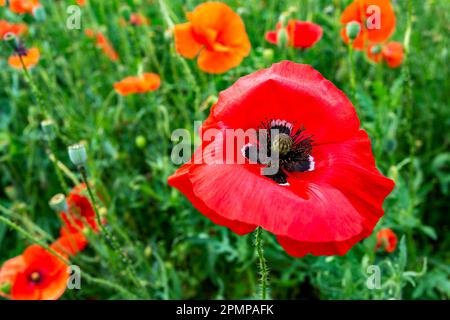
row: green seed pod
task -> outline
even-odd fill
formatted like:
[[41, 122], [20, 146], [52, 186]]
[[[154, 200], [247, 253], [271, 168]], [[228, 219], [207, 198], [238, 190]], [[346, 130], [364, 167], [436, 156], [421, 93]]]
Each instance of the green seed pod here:
[[54, 122], [50, 119], [46, 119], [48, 120], [43, 120], [41, 123], [41, 128], [44, 134], [46, 139], [51, 140], [53, 140], [56, 136]]
[[81, 144], [76, 144], [68, 147], [68, 149], [69, 157], [72, 163], [76, 166], [82, 166], [86, 164], [87, 158], [86, 148], [85, 148], [84, 144], [80, 143]]
[[33, 11], [33, 15], [36, 21], [40, 22], [44, 22], [46, 19], [46, 13], [43, 7], [44, 6], [37, 6]]
[[272, 151], [278, 152], [278, 153], [282, 155], [286, 154], [291, 150], [292, 144], [293, 143], [292, 139], [289, 135], [284, 133], [282, 133], [275, 135], [272, 139], [272, 143], [271, 147]]
[[347, 23], [346, 28], [346, 33], [350, 40], [352, 40], [356, 39], [359, 34], [361, 30], [361, 24], [355, 21], [350, 21], [352, 22]]
[[64, 194], [60, 193], [55, 195], [50, 199], [49, 204], [49, 206], [56, 212], [58, 213], [63, 212], [67, 212], [68, 208], [67, 202]]

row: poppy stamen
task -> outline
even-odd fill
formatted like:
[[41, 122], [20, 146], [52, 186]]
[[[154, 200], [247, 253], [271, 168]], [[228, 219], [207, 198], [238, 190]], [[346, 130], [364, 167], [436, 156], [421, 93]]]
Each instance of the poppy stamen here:
[[34, 283], [35, 284], [37, 284], [41, 282], [42, 278], [40, 272], [35, 271], [31, 273], [30, 277], [30, 281]]
[[[264, 131], [266, 134], [258, 137], [258, 146], [248, 144], [243, 147], [241, 151], [246, 158], [254, 163], [272, 167], [275, 165], [271, 156], [278, 155], [276, 159], [278, 170], [275, 174], [264, 175], [280, 185], [286, 186], [289, 185], [288, 180], [288, 173], [297, 172], [306, 172], [315, 170], [315, 161], [311, 154], [313, 141], [311, 136], [305, 136], [303, 127], [295, 130], [294, 125], [284, 120], [277, 119], [264, 122], [260, 125], [259, 129]], [[267, 158], [261, 159], [259, 152], [262, 152]], [[271, 148], [263, 148], [269, 146]]]

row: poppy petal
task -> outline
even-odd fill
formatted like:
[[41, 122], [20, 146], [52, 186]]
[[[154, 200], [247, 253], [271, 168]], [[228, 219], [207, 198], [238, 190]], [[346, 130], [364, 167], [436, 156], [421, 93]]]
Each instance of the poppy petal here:
[[174, 30], [175, 43], [176, 51], [183, 56], [190, 59], [194, 58], [199, 52], [202, 47], [202, 45], [195, 40], [193, 33], [192, 25], [190, 22], [175, 25]]
[[284, 61], [273, 65], [271, 68], [262, 70], [241, 78], [231, 87], [220, 93], [218, 103], [212, 108], [211, 113], [215, 120], [230, 128], [241, 128], [245, 130], [249, 128], [255, 128], [268, 118], [281, 119], [304, 126], [307, 134], [311, 134], [316, 144], [320, 144], [341, 141], [351, 137], [358, 131], [359, 123], [356, 113], [352, 104], [345, 94], [310, 66], [298, 64], [288, 61]]

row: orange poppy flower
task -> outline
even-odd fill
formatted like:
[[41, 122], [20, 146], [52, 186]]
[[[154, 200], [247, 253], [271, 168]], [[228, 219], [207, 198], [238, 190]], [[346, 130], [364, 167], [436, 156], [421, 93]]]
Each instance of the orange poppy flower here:
[[5, 6], [6, 2], [6, 0], [0, 0], [0, 6]]
[[77, 5], [81, 6], [85, 6], [87, 2], [87, 0], [76, 0]]
[[69, 255], [73, 256], [77, 254], [81, 251], [88, 245], [88, 241], [82, 232], [72, 232], [67, 228], [64, 227], [60, 229], [61, 235], [51, 246], [52, 249], [64, 255]]
[[0, 282], [10, 287], [9, 292], [2, 295], [15, 300], [56, 300], [64, 293], [67, 285], [67, 281], [69, 276], [67, 272], [67, 265], [58, 258], [47, 251], [39, 245], [31, 245], [26, 249], [22, 255], [7, 261], [0, 270]]
[[96, 40], [96, 46], [103, 50], [103, 51], [108, 58], [112, 61], [118, 61], [119, 57], [117, 53], [110, 42], [109, 41], [102, 33], [98, 32], [97, 33], [90, 29], [85, 29], [85, 34], [90, 38], [95, 38]]
[[160, 86], [160, 78], [158, 74], [152, 73], [145, 73], [139, 76], [133, 76], [127, 77], [120, 81], [115, 83], [114, 86], [116, 92], [124, 96], [137, 93], [145, 93], [151, 91], [157, 90]]
[[181, 55], [187, 58], [192, 59], [198, 55], [198, 64], [200, 69], [209, 73], [222, 73], [227, 71], [232, 68], [237, 67], [250, 52], [251, 46], [246, 32], [244, 23], [238, 14], [225, 4], [220, 2], [208, 2], [198, 5], [193, 12], [187, 13], [188, 22], [175, 25], [174, 29], [175, 45], [177, 52]]
[[404, 53], [403, 52], [403, 46], [401, 43], [397, 42], [390, 42], [384, 46], [382, 50], [382, 55], [384, 60], [385, 60], [389, 67], [393, 68], [397, 68], [398, 67], [402, 64], [403, 60]]
[[19, 24], [11, 23], [7, 22], [9, 21], [4, 20], [0, 20], [0, 40], [4, 39], [4, 35], [11, 33], [17, 36], [21, 35], [27, 32], [28, 29], [26, 24], [18, 23]]
[[[313, 46], [321, 39], [323, 32], [321, 26], [310, 22], [305, 22], [297, 20], [291, 19], [285, 29], [286, 29], [288, 37], [288, 45], [292, 47], [298, 48], [305, 49], [309, 48]], [[267, 32], [265, 37], [267, 41], [274, 44], [278, 44], [278, 32], [281, 28], [281, 23], [277, 23], [277, 31], [271, 31]]]
[[40, 6], [39, 0], [10, 0], [9, 3], [10, 3], [9, 7], [12, 12], [19, 14], [32, 13], [34, 9], [35, 9]]
[[26, 55], [21, 56], [21, 59], [19, 55], [19, 54], [16, 53], [9, 57], [8, 62], [10, 66], [16, 69], [21, 69], [23, 68], [21, 60], [22, 58], [23, 63], [27, 69], [34, 67], [38, 62], [40, 58], [40, 53], [39, 49], [35, 48], [30, 48], [32, 49], [27, 50]]
[[391, 229], [388, 228], [378, 231], [377, 236], [376, 250], [380, 249], [378, 248], [383, 248], [386, 252], [390, 253], [394, 251], [396, 249], [398, 241], [396, 234], [391, 230]]
[[362, 50], [370, 43], [374, 44], [383, 42], [387, 40], [395, 30], [396, 20], [395, 13], [391, 4], [390, 0], [354, 0], [343, 12], [341, 16], [341, 22], [344, 26], [340, 32], [345, 43], [349, 43], [349, 39], [347, 35], [345, 25], [350, 22], [358, 22], [361, 26], [361, 30], [358, 36], [353, 40], [352, 45], [356, 50]]
[[398, 42], [390, 42], [382, 46], [380, 45], [369, 45], [366, 52], [369, 59], [377, 63], [382, 62], [380, 61], [385, 61], [389, 67], [393, 68], [397, 68], [402, 64], [404, 55], [403, 50], [403, 45]]

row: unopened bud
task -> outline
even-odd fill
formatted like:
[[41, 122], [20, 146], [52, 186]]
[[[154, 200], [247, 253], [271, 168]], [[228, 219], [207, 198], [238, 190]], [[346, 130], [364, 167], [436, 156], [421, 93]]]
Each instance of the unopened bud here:
[[56, 137], [55, 130], [54, 122], [50, 119], [45, 120], [41, 121], [41, 128], [43, 132], [45, 135], [46, 139], [51, 140], [52, 140]]
[[355, 21], [350, 21], [352, 22], [347, 23], [346, 28], [346, 33], [349, 39], [353, 41], [353, 40], [357, 38], [361, 30], [361, 24]]
[[138, 135], [135, 140], [135, 143], [138, 148], [143, 149], [146, 147], [147, 143], [146, 138], [142, 135]]
[[287, 46], [288, 45], [289, 37], [287, 32], [285, 28], [283, 26], [282, 28], [278, 30], [277, 35], [277, 45], [282, 48]]
[[44, 6], [39, 6], [33, 9], [33, 15], [36, 21], [42, 22], [46, 20], [46, 13], [43, 7]]
[[80, 143], [81, 144], [75, 144], [71, 146], [68, 147], [68, 149], [69, 157], [72, 163], [76, 166], [84, 166], [87, 160], [87, 156], [86, 149], [84, 144]]
[[147, 246], [144, 250], [144, 254], [146, 257], [150, 257], [152, 254], [152, 248], [149, 246]]
[[381, 53], [382, 49], [383, 48], [379, 45], [374, 45], [371, 49], [370, 47], [371, 54], [376, 55], [380, 53]]
[[63, 212], [67, 212], [68, 208], [67, 202], [64, 194], [60, 193], [55, 195], [50, 199], [49, 204], [49, 206], [56, 212], [58, 213]]
[[273, 49], [269, 48], [265, 49], [264, 48], [263, 54], [262, 54], [265, 60], [269, 62], [271, 62], [272, 61], [274, 57], [274, 53]]

